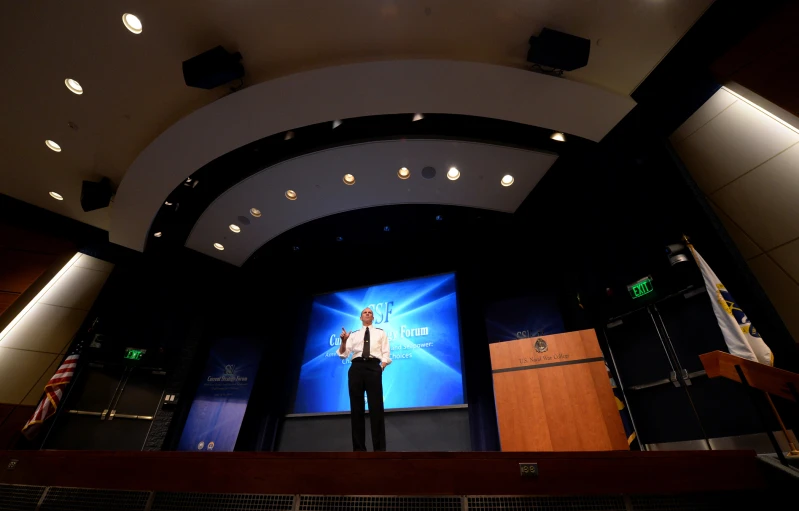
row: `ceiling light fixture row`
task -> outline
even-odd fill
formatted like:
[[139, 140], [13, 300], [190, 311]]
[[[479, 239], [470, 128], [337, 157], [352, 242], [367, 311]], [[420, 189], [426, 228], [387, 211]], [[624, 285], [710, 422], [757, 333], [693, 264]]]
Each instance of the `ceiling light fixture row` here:
[[[137, 16], [126, 12], [122, 17], [123, 25], [130, 31], [135, 34], [141, 34], [143, 27], [141, 21]], [[82, 95], [84, 91], [83, 86], [76, 80], [72, 78], [65, 78], [64, 83], [69, 91], [77, 95]], [[53, 140], [47, 139], [45, 142], [46, 147], [55, 152], [60, 153], [62, 150], [60, 145]], [[50, 190], [49, 195], [56, 200], [63, 201], [64, 199], [62, 195]], [[154, 237], [161, 237], [161, 232], [154, 233]]]

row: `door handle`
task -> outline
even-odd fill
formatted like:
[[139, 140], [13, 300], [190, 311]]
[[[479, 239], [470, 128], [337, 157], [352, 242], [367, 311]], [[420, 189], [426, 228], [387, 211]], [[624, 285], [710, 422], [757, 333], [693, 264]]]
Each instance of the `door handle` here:
[[95, 416], [102, 417], [102, 413], [100, 412], [81, 410], [70, 409], [67, 413], [72, 414], [88, 416]]

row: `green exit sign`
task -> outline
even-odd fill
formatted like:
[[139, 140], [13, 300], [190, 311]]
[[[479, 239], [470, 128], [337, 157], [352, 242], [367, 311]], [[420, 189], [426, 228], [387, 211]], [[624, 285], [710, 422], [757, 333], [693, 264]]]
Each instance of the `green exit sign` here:
[[652, 281], [651, 277], [647, 277], [627, 286], [629, 292], [632, 298], [635, 299], [642, 297], [649, 294], [653, 292], [653, 288]]
[[127, 348], [124, 359], [136, 360], [140, 360], [147, 350], [141, 349]]

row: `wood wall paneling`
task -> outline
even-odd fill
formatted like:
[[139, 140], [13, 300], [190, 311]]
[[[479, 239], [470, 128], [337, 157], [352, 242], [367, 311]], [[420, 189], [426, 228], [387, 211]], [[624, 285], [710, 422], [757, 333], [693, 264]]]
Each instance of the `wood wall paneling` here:
[[9, 306], [13, 304], [20, 295], [20, 293], [16, 293], [10, 292], [0, 291], [0, 314], [2, 314]]
[[713, 64], [712, 71], [720, 83], [736, 82], [796, 116], [799, 116], [799, 96], [796, 92], [796, 85], [799, 81], [799, 29], [799, 2], [786, 2], [785, 6], [760, 25], [738, 44]]
[[0, 291], [22, 293], [44, 273], [56, 259], [54, 255], [11, 249], [0, 249]]
[[0, 316], [10, 309], [17, 310], [17, 306], [11, 307], [40, 277], [67, 254], [75, 251], [74, 244], [58, 237], [5, 223], [0, 223]]

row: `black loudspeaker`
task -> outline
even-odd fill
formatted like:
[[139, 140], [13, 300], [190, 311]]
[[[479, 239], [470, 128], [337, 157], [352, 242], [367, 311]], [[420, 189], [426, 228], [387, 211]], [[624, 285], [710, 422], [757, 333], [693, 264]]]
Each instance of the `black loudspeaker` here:
[[221, 45], [183, 62], [182, 67], [185, 82], [187, 86], [205, 89], [211, 89], [244, 77], [244, 68], [240, 62], [242, 58], [240, 53], [229, 53]]
[[589, 58], [591, 44], [590, 40], [553, 30], [544, 28], [538, 37], [532, 36], [529, 41], [530, 47], [527, 57], [528, 61], [535, 64], [565, 71], [571, 71], [586, 66]]
[[82, 182], [82, 187], [80, 201], [82, 209], [86, 212], [107, 207], [110, 203], [113, 193], [110, 180], [107, 178], [102, 178], [99, 182], [85, 181]]

